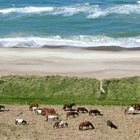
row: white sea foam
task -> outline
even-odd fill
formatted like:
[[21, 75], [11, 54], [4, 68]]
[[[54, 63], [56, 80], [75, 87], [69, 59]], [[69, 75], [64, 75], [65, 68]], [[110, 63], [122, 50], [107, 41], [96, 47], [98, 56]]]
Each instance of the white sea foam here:
[[104, 16], [115, 13], [116, 14], [128, 14], [133, 13], [140, 14], [140, 1], [137, 1], [137, 4], [131, 4], [115, 5], [117, 6], [103, 8], [98, 5], [94, 5], [87, 3], [81, 4], [77, 4], [68, 6], [56, 7], [33, 7], [33, 6], [17, 8], [10, 8], [0, 9], [0, 14], [4, 14], [17, 13], [27, 14], [32, 13], [30, 14], [42, 13], [46, 13], [52, 15], [58, 15], [71, 16], [75, 14], [82, 13], [86, 14], [88, 18], [97, 18], [103, 16]]
[[38, 48], [42, 47], [46, 45], [47, 46], [63, 46], [80, 47], [92, 47], [109, 46], [118, 46], [126, 48], [133, 48], [140, 47], [140, 36], [135, 37], [123, 38], [113, 38], [105, 36], [91, 36], [81, 35], [79, 36], [61, 37], [60, 36], [44, 37], [45, 38], [37, 37], [29, 37], [11, 38], [0, 38], [0, 47], [17, 47]]
[[3, 14], [18, 13], [38, 13], [49, 12], [53, 11], [54, 8], [52, 7], [35, 7], [29, 6], [31, 7], [16, 8], [12, 8], [0, 9], [0, 13]]
[[105, 9], [97, 8], [93, 13], [88, 15], [87, 17], [90, 18], [97, 18], [101, 16], [105, 16], [111, 14], [132, 14], [130, 13], [140, 14], [140, 4], [136, 4], [130, 5], [131, 4], [127, 4], [125, 5], [119, 5], [111, 7], [109, 7]]

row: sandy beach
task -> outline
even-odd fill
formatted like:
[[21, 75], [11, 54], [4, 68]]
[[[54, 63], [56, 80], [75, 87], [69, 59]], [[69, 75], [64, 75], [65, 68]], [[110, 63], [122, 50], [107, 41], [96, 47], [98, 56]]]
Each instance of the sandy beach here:
[[123, 77], [140, 75], [140, 50], [128, 50], [114, 51], [108, 50], [110, 51], [98, 50], [89, 50], [71, 48], [56, 48], [52, 49], [48, 48], [35, 48], [37, 49], [29, 48], [0, 48], [0, 75], [41, 75], [39, 76], [48, 75], [62, 75], [67, 76], [90, 77], [94, 77], [100, 79], [106, 78]]
[[[74, 118], [70, 117], [71, 118], [66, 118], [66, 112], [62, 109], [63, 105], [52, 106], [40, 105], [43, 107], [52, 107], [60, 114], [59, 118], [68, 123], [68, 127], [60, 128], [53, 128], [54, 122], [55, 121], [49, 120], [47, 123], [45, 116], [38, 115], [33, 112], [29, 111], [28, 106], [29, 105], [6, 105], [6, 107], [10, 111], [0, 112], [0, 126], [1, 132], [0, 139], [3, 140], [47, 140], [45, 139], [52, 140], [71, 140], [71, 138], [74, 140], [119, 140], [117, 139], [124, 140], [138, 140], [140, 136], [139, 125], [139, 113], [138, 111], [136, 115], [129, 114], [131, 115], [125, 115], [124, 112], [125, 107], [113, 106], [83, 106], [89, 110], [92, 109], [96, 109], [100, 110], [103, 115], [104, 116], [89, 116], [89, 114], [88, 113], [80, 114]], [[86, 120], [90, 121], [96, 129], [81, 131], [79, 131], [79, 125], [82, 121], [86, 121]], [[16, 117], [24, 119], [30, 124], [25, 126], [21, 125], [15, 125], [15, 121]], [[111, 128], [107, 126], [106, 122], [107, 120], [111, 120], [118, 128], [119, 129], [111, 129]]]

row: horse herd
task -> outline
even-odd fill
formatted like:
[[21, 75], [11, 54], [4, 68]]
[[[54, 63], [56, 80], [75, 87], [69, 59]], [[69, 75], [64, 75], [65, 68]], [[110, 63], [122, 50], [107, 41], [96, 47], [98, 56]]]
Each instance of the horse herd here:
[[[59, 128], [68, 127], [68, 123], [65, 121], [60, 119], [60, 114], [56, 112], [54, 108], [50, 108], [46, 107], [42, 108], [39, 104], [31, 104], [29, 107], [29, 111], [35, 112], [38, 116], [39, 115], [45, 116], [46, 120], [46, 121], [53, 120], [54, 122], [53, 128]], [[84, 107], [74, 107], [75, 105], [75, 103], [71, 103], [73, 104], [65, 104], [63, 107], [63, 109], [66, 113], [65, 112], [66, 116], [67, 119], [71, 117], [75, 118], [81, 114], [83, 114], [88, 113], [90, 117], [91, 116], [103, 116], [103, 115], [99, 110], [95, 109], [89, 110]], [[79, 125], [79, 130], [83, 130], [94, 129], [94, 127], [92, 123], [89, 121], [88, 120], [81, 122]], [[135, 114], [135, 111], [140, 110], [140, 104], [134, 104], [124, 110], [125, 114]], [[16, 118], [15, 120], [15, 124], [18, 125], [29, 125], [29, 122], [21, 118]], [[107, 126], [114, 129], [118, 129], [118, 128], [111, 120], [107, 120], [106, 123]], [[0, 112], [5, 111], [10, 111], [5, 109], [5, 106], [1, 105], [0, 106]]]

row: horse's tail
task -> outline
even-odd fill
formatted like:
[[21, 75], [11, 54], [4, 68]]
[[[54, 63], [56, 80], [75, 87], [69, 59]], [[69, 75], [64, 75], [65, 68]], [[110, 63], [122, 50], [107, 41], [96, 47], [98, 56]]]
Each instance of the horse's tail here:
[[46, 121], [48, 121], [48, 115], [46, 115]]
[[79, 130], [82, 130], [82, 125], [80, 123], [79, 128]]
[[68, 128], [68, 123], [66, 123], [65, 124]]

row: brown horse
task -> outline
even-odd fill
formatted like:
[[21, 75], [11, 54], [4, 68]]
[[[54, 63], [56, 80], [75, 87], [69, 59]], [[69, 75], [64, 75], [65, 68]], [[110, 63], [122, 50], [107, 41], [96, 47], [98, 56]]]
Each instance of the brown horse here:
[[98, 116], [103, 116], [103, 114], [101, 114], [99, 110], [95, 109], [96, 110], [91, 110], [89, 111], [89, 115], [93, 115], [94, 113], [95, 116], [100, 115]]
[[76, 112], [72, 111], [73, 112], [67, 112], [66, 116], [67, 118], [71, 116], [73, 116], [74, 119], [74, 117], [80, 115]]
[[[92, 123], [88, 121], [87, 121], [80, 123], [79, 128], [79, 130], [84, 130], [83, 127], [87, 127], [86, 128], [85, 130], [89, 129], [94, 129], [94, 127]], [[90, 127], [91, 127], [92, 128], [90, 128]]]
[[75, 107], [75, 103], [70, 103], [72, 104], [64, 104], [63, 109], [63, 110], [67, 111], [65, 110], [71, 110], [74, 105]]
[[29, 111], [33, 111], [39, 107], [39, 104], [30, 104], [29, 109]]
[[82, 107], [78, 107], [77, 110], [78, 114], [79, 112], [84, 113], [88, 113], [88, 110], [86, 108]]
[[63, 128], [64, 126], [68, 127], [68, 123], [64, 121], [60, 120], [61, 121], [56, 121], [53, 127], [59, 128]]
[[56, 114], [56, 110], [55, 112], [54, 108], [43, 108], [41, 114], [41, 115], [45, 116], [43, 115], [52, 115]]

